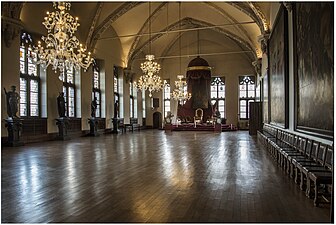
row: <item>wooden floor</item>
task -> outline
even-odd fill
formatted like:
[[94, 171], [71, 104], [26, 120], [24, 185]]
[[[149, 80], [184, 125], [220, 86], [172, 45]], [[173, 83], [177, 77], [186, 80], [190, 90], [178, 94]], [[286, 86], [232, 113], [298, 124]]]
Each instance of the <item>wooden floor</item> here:
[[154, 130], [148, 130], [133, 133], [102, 135], [98, 137], [84, 137], [66, 141], [53, 141], [28, 145], [21, 147], [2, 149], [1, 182], [1, 222], [30, 223], [69, 222], [218, 222], [329, 222], [330, 207], [318, 208], [313, 206], [313, 201], [307, 198], [295, 183], [284, 175], [281, 169], [271, 159], [265, 150], [258, 147], [255, 138], [251, 138], [246, 131], [217, 133], [209, 132], [167, 132]]

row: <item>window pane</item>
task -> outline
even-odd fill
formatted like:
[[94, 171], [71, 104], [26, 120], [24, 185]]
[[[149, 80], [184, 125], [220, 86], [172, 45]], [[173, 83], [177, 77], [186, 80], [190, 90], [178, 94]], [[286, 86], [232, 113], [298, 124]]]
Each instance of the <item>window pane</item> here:
[[170, 85], [168, 84], [166, 84], [164, 90], [164, 99], [170, 99]]
[[255, 96], [255, 92], [253, 89], [252, 91], [248, 91], [248, 97], [250, 98], [254, 98]]
[[74, 71], [72, 67], [71, 69], [67, 71], [67, 82], [73, 84], [74, 84]]
[[74, 111], [74, 107], [69, 107], [69, 117], [74, 117], [75, 115]]
[[240, 119], [241, 118], [245, 119], [246, 117], [246, 113], [244, 112], [243, 114], [241, 111], [240, 115]]
[[216, 101], [217, 100], [211, 100], [212, 105], [215, 105]]
[[32, 52], [33, 51], [28, 50], [28, 53], [30, 57], [26, 57], [28, 58], [28, 74], [30, 75], [37, 76], [37, 65], [35, 64], [37, 60], [37, 56], [36, 53]]
[[117, 77], [114, 77], [114, 92], [118, 93], [118, 81]]
[[96, 117], [100, 117], [100, 105], [98, 105], [96, 111]]
[[241, 90], [240, 93], [240, 98], [244, 98], [247, 97], [246, 94], [246, 90]]
[[219, 88], [218, 94], [218, 98], [225, 98], [225, 86], [224, 85], [220, 85]]
[[30, 112], [31, 116], [38, 116], [38, 105], [32, 104], [30, 106]]
[[38, 93], [35, 92], [31, 92], [30, 95], [30, 103], [33, 104], [38, 104]]
[[34, 92], [38, 92], [38, 82], [35, 80], [31, 80], [30, 83], [30, 91]]
[[20, 49], [20, 72], [24, 74], [25, 72], [26, 74], [25, 67], [25, 56], [26, 58], [25, 53], [25, 48], [21, 46]]
[[93, 84], [94, 88], [100, 89], [99, 88], [99, 73], [96, 71], [94, 71], [94, 81], [93, 79], [94, 85]]
[[20, 116], [27, 116], [27, 104], [20, 104]]
[[27, 90], [27, 83], [26, 79], [22, 78], [20, 78], [20, 92], [21, 90], [26, 92]]

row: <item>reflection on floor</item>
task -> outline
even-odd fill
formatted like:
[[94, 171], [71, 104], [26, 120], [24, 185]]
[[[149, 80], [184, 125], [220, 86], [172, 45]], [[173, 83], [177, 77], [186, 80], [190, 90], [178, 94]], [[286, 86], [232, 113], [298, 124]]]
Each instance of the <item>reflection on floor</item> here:
[[138, 132], [114, 135], [102, 135], [98, 137], [86, 137], [65, 141], [55, 141], [32, 144], [20, 147], [2, 149], [1, 222], [30, 223], [65, 222], [270, 222], [329, 222], [330, 207], [320, 208], [314, 207], [311, 199], [307, 199], [304, 194], [270, 159], [266, 151], [257, 147], [256, 140], [243, 131], [233, 132], [167, 132], [155, 130], [148, 130]]

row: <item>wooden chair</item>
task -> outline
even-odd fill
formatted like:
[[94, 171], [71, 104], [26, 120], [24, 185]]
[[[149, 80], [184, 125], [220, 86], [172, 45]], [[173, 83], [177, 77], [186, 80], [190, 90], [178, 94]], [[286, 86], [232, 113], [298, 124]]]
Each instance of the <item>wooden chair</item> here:
[[306, 195], [311, 198], [311, 183], [313, 183], [314, 190], [315, 194], [314, 199], [314, 206], [318, 206], [320, 202], [320, 197], [326, 196], [324, 195], [330, 196], [330, 192], [329, 194], [327, 190], [327, 185], [331, 185], [333, 180], [333, 172], [332, 174], [333, 166], [333, 146], [328, 146], [326, 152], [325, 166], [326, 170], [324, 171], [318, 170], [320, 171], [312, 171], [308, 172], [307, 179], [307, 184]]

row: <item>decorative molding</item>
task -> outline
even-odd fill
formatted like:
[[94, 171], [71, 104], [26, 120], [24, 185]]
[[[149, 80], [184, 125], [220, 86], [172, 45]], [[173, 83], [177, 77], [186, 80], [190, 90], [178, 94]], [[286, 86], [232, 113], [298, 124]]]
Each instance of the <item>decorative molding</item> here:
[[24, 26], [21, 20], [19, 19], [21, 10], [23, 6], [23, 3], [16, 3], [18, 2], [12, 3], [8, 2], [6, 3], [2, 3], [1, 11], [2, 13], [1, 20], [1, 24], [2, 28], [1, 29], [3, 33], [4, 37], [5, 44], [8, 48], [11, 46], [12, 42], [20, 33]]
[[94, 31], [94, 29], [95, 27], [99, 17], [101, 13], [102, 9], [104, 3], [98, 3], [96, 9], [95, 15], [93, 20], [92, 21], [88, 35], [86, 41], [86, 46], [90, 45], [89, 44]]
[[248, 2], [248, 3], [250, 7], [253, 11], [254, 13], [259, 19], [262, 22], [264, 30], [266, 33], [269, 29], [269, 25], [265, 16], [258, 6], [255, 5], [257, 4], [250, 2]]
[[261, 76], [262, 59], [260, 58], [259, 57], [256, 61], [252, 62], [253, 67], [254, 66], [256, 73], [258, 76], [258, 77]]
[[270, 34], [269, 32], [265, 33], [264, 33], [258, 37], [258, 42], [260, 43], [262, 52], [263, 54], [267, 54], [267, 45]]
[[288, 12], [292, 12], [293, 4], [292, 2], [283, 2], [282, 4], [284, 5]]

